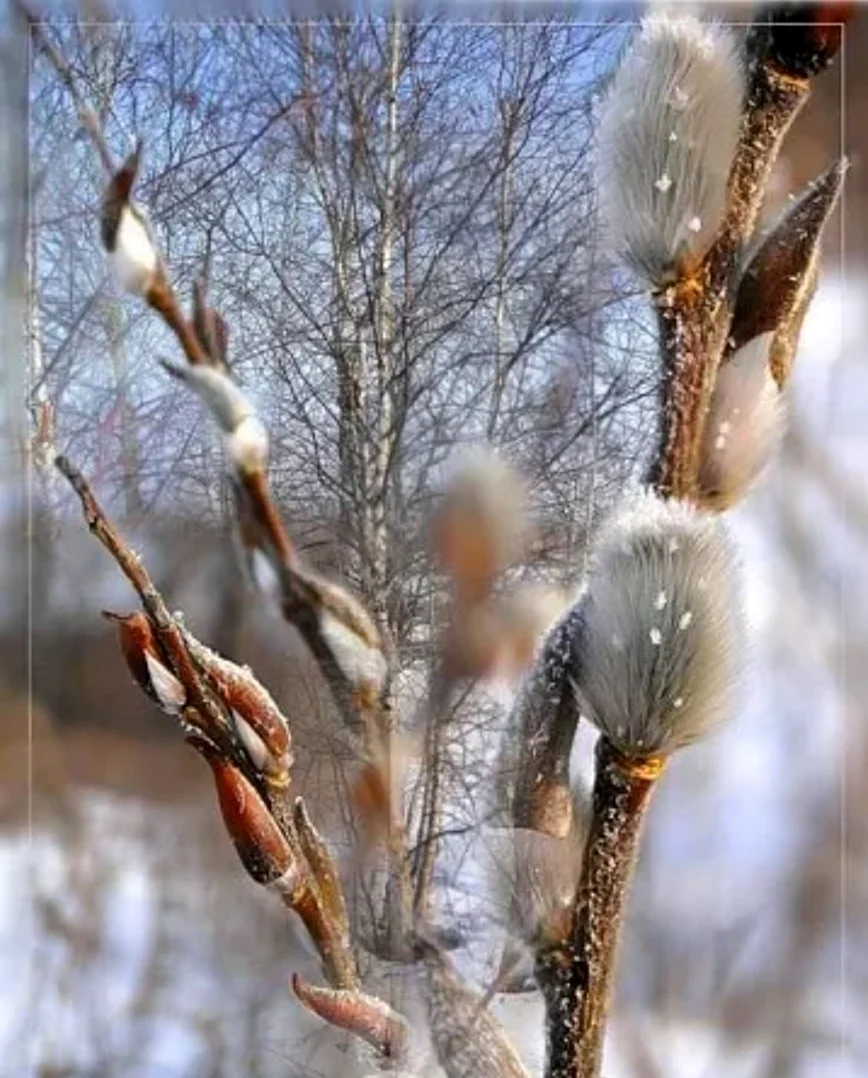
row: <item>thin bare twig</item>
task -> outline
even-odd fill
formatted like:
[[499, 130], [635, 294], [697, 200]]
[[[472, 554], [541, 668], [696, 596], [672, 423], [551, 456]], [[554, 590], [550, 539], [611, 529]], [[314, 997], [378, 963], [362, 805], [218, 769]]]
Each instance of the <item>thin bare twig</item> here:
[[283, 902], [300, 916], [323, 959], [325, 973], [336, 987], [354, 990], [358, 985], [358, 974], [349, 939], [347, 916], [331, 856], [308, 818], [301, 799], [297, 799], [291, 816], [281, 811], [285, 794], [283, 788], [273, 791], [236, 747], [227, 719], [191, 655], [184, 630], [170, 612], [139, 557], [122, 538], [106, 516], [80, 471], [64, 457], [58, 457], [55, 464], [77, 493], [89, 529], [107, 549], [135, 589], [173, 668], [187, 695], [188, 705], [180, 715], [190, 742], [212, 765], [226, 825], [245, 865], [257, 882], [277, 887]]
[[109, 147], [96, 112], [80, 91], [78, 85], [66, 60], [49, 39], [45, 25], [21, 0], [15, 0], [15, 4], [25, 17], [37, 43], [46, 56], [70, 94], [77, 109], [82, 126], [93, 144], [105, 173], [109, 177], [116, 171], [117, 163]]

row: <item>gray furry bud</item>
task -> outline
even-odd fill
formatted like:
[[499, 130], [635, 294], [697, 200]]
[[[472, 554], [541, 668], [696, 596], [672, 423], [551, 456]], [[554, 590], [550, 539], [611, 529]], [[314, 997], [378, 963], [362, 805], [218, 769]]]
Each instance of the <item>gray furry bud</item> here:
[[461, 599], [478, 599], [488, 594], [495, 576], [523, 555], [531, 532], [527, 512], [527, 492], [520, 476], [499, 456], [484, 446], [462, 453], [432, 522], [433, 541], [439, 559], [452, 578]]
[[174, 377], [184, 382], [197, 393], [208, 408], [224, 433], [227, 449], [233, 461], [240, 471], [249, 472], [264, 469], [268, 458], [268, 436], [252, 405], [238, 385], [224, 372], [215, 368], [202, 365], [179, 367], [161, 358], [161, 365]]
[[722, 510], [740, 501], [775, 453], [784, 431], [785, 415], [781, 393], [771, 373], [769, 357], [773, 334], [766, 333], [748, 343], [723, 362], [719, 368], [705, 427], [698, 486], [701, 502], [705, 507]]
[[732, 33], [720, 25], [704, 24], [694, 17], [659, 14], [647, 17], [614, 77], [601, 117], [600, 191], [615, 247], [635, 270], [653, 286], [663, 285], [692, 268], [703, 257], [721, 222], [725, 206], [726, 186], [737, 143], [744, 93], [744, 77], [739, 51]]
[[625, 756], [667, 754], [703, 736], [727, 714], [737, 677], [741, 622], [737, 569], [732, 548], [720, 521], [681, 502], [663, 499], [649, 490], [629, 494], [604, 528], [596, 545], [595, 560], [584, 604], [584, 628], [574, 652], [574, 683], [581, 711]]
[[245, 419], [254, 414], [254, 409], [242, 391], [226, 374], [211, 367], [201, 366], [191, 366], [181, 367], [161, 358], [160, 362], [166, 371], [179, 380], [184, 382], [197, 393], [209, 409], [222, 430], [230, 435]]

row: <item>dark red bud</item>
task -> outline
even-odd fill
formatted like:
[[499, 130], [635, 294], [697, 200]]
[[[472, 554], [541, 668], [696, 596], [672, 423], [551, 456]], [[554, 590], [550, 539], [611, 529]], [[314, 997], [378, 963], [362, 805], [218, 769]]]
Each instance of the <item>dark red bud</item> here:
[[237, 767], [202, 742], [193, 742], [211, 766], [223, 820], [243, 864], [250, 876], [257, 882], [266, 886], [277, 885], [291, 889], [296, 860], [287, 841], [258, 792]]
[[140, 688], [168, 714], [177, 714], [184, 705], [186, 694], [183, 687], [171, 670], [154, 633], [152, 625], [146, 615], [140, 611], [122, 616], [109, 611], [103, 611], [103, 616], [117, 625], [118, 639], [122, 653], [133, 678]]
[[855, 12], [856, 4], [852, 2], [837, 2], [797, 4], [793, 3], [769, 5], [760, 10], [748, 35], [747, 48], [755, 61], [768, 63], [782, 74], [795, 78], [811, 78], [827, 68], [840, 49], [843, 38], [842, 24], [846, 24]]

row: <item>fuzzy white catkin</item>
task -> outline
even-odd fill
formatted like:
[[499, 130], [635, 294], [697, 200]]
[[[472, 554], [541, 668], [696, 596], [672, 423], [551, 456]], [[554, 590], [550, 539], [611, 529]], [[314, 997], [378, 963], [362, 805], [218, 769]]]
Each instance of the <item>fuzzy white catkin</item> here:
[[158, 259], [156, 247], [150, 234], [146, 223], [137, 211], [128, 204], [122, 208], [114, 241], [114, 247], [109, 253], [109, 262], [114, 276], [121, 288], [130, 294], [139, 295], [144, 293], [157, 266]]
[[732, 548], [720, 519], [680, 502], [662, 499], [649, 490], [630, 493], [599, 535], [584, 605], [584, 628], [574, 652], [574, 682], [581, 711], [625, 755], [667, 754], [701, 737], [727, 715], [737, 680], [741, 632], [741, 609], [738, 571]]
[[753, 339], [736, 352], [719, 367], [705, 428], [699, 477], [699, 489], [703, 504], [710, 508], [724, 509], [741, 500], [772, 457], [781, 441], [786, 419], [781, 393], [771, 373], [768, 362], [773, 333], [765, 333]]
[[473, 519], [492, 544], [499, 567], [505, 567], [522, 555], [530, 532], [527, 502], [527, 491], [521, 476], [502, 458], [487, 446], [474, 446], [458, 453], [452, 464], [452, 473], [444, 490], [443, 511], [455, 509]]
[[224, 373], [212, 367], [201, 365], [183, 367], [161, 360], [162, 364], [173, 376], [186, 383], [197, 393], [209, 409], [222, 430], [228, 434], [234, 432], [245, 419], [254, 414], [254, 409], [238, 385]]
[[161, 359], [162, 364], [171, 374], [191, 387], [204, 402], [224, 433], [227, 451], [237, 467], [243, 471], [251, 471], [265, 467], [268, 459], [268, 437], [266, 429], [255, 413], [254, 408], [238, 385], [222, 371], [203, 365], [181, 367]]
[[703, 23], [692, 15], [648, 15], [614, 77], [603, 107], [600, 124], [600, 193], [614, 248], [650, 285], [662, 286], [703, 255], [722, 221], [727, 181], [737, 144], [744, 93], [744, 73], [738, 46], [731, 32], [720, 25]]

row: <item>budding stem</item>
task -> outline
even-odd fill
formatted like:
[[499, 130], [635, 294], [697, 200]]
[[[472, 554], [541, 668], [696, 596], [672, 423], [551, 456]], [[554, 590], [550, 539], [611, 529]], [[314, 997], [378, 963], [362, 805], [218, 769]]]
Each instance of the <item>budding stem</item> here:
[[637, 855], [644, 817], [656, 782], [665, 764], [662, 757], [627, 760], [601, 735], [598, 744], [590, 830], [574, 907], [570, 937], [537, 954], [537, 977], [546, 1000], [548, 1037], [547, 1078], [600, 1078], [605, 1027], [612, 994], [617, 949], [624, 910]]

